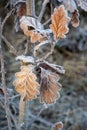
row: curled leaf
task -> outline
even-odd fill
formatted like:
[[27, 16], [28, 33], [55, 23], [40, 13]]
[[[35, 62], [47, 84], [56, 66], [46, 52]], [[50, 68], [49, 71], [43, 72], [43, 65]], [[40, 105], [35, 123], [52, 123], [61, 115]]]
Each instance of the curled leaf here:
[[45, 37], [38, 32], [43, 29], [43, 25], [36, 19], [32, 17], [27, 16], [23, 16], [20, 20], [20, 27], [23, 31], [25, 35], [31, 38], [31, 42], [34, 43], [38, 41], [43, 41], [44, 38]]
[[63, 123], [61, 122], [56, 123], [53, 127], [53, 130], [61, 130], [63, 127]]
[[43, 62], [38, 63], [36, 68], [40, 67], [53, 72], [54, 73], [60, 74], [64, 74], [65, 72], [64, 68], [65, 67], [54, 64], [48, 63], [47, 61], [43, 61]]
[[59, 90], [61, 89], [61, 85], [58, 83], [59, 77], [57, 74], [51, 72], [41, 68], [41, 79], [40, 86], [41, 84], [40, 95], [40, 101], [43, 103], [47, 104], [51, 104], [55, 103], [58, 98], [60, 97]]
[[74, 27], [78, 27], [79, 25], [79, 15], [78, 10], [75, 10], [72, 14], [71, 23], [72, 21], [72, 26]]
[[22, 28], [24, 24], [26, 26], [30, 29], [34, 29], [38, 31], [44, 28], [43, 27], [43, 26], [36, 18], [27, 16], [23, 16], [20, 20], [20, 27]]
[[36, 75], [32, 72], [33, 66], [31, 65], [27, 65], [29, 66], [23, 66], [21, 67], [21, 71], [16, 73], [16, 75], [15, 73], [16, 79], [13, 83], [17, 92], [21, 94], [24, 98], [24, 100], [31, 100], [35, 98], [36, 98], [39, 93], [39, 85], [36, 80], [37, 79]]
[[67, 14], [67, 11], [66, 11], [64, 6], [63, 5], [59, 6], [58, 10], [56, 7], [52, 16], [52, 25], [51, 23], [50, 27], [52, 30], [54, 35], [54, 39], [57, 40], [60, 38], [65, 38], [66, 37], [65, 34], [68, 33], [69, 29], [68, 26], [68, 22], [69, 24], [70, 19]]

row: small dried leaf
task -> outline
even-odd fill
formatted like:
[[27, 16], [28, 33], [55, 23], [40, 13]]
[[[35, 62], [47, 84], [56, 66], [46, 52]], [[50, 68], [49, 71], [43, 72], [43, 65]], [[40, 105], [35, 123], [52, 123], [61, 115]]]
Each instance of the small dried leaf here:
[[16, 4], [16, 16], [20, 18], [21, 18], [21, 17], [26, 15], [26, 3], [22, 2], [20, 2]]
[[43, 27], [41, 23], [36, 19], [32, 17], [23, 16], [20, 20], [20, 27], [23, 31], [25, 35], [31, 38], [31, 42], [34, 43], [38, 41], [43, 41], [45, 37], [38, 32], [43, 29]]
[[52, 30], [50, 29], [44, 29], [43, 25], [36, 19], [32, 17], [27, 16], [23, 16], [20, 20], [20, 27], [23, 31], [25, 35], [31, 38], [31, 42], [34, 43], [38, 41], [41, 42], [46, 40], [48, 34], [52, 33]]
[[79, 25], [79, 15], [78, 10], [75, 10], [72, 14], [71, 23], [72, 21], [72, 26], [74, 27], [78, 27]]
[[19, 20], [22, 16], [26, 15], [26, 2], [24, 1], [20, 0], [16, 2], [15, 5], [15, 11], [16, 15], [15, 18], [15, 23], [14, 21], [15, 25], [14, 27], [16, 32], [18, 32], [20, 28], [20, 25]]
[[58, 83], [59, 77], [57, 74], [51, 72], [41, 68], [41, 79], [40, 86], [41, 84], [40, 97], [40, 101], [43, 103], [47, 104], [51, 104], [55, 103], [58, 98], [60, 97], [59, 90], [61, 89], [61, 85]]
[[61, 122], [56, 123], [53, 127], [53, 130], [61, 130], [63, 127], [63, 123]]
[[29, 66], [23, 66], [21, 67], [21, 71], [16, 73], [16, 75], [15, 73], [16, 79], [13, 83], [17, 92], [21, 94], [24, 98], [24, 100], [31, 100], [35, 98], [36, 98], [39, 93], [39, 85], [36, 81], [37, 77], [36, 76], [32, 71], [33, 67], [32, 65], [27, 65]]
[[66, 37], [65, 34], [68, 33], [69, 29], [68, 26], [68, 22], [69, 24], [70, 19], [67, 15], [67, 11], [66, 11], [64, 6], [63, 5], [59, 6], [58, 10], [57, 8], [55, 9], [53, 14], [52, 17], [52, 25], [51, 23], [50, 27], [52, 30], [54, 35], [54, 39], [57, 40], [60, 38], [65, 38]]

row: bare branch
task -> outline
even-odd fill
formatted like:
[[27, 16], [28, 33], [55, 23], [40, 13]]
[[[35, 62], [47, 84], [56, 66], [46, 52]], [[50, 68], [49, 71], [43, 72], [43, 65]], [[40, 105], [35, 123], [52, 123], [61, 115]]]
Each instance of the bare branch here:
[[38, 18], [39, 21], [41, 21], [45, 11], [47, 3], [50, 1], [48, 0], [44, 0], [43, 5], [42, 3], [42, 8]]
[[43, 24], [44, 26], [51, 22], [51, 18], [50, 18], [44, 23]]
[[33, 14], [33, 5], [34, 1], [32, 0], [26, 0], [26, 5], [27, 11], [27, 15], [32, 16]]
[[[27, 15], [31, 16], [35, 16], [35, 0], [26, 0], [26, 3]], [[26, 55], [30, 54], [31, 55], [32, 54], [32, 50], [33, 46], [32, 43], [31, 43], [29, 38], [27, 36], [27, 40], [25, 52]]]
[[37, 115], [35, 119], [34, 117], [30, 122], [28, 126], [29, 129], [31, 126], [38, 118], [44, 110], [45, 108], [43, 106]]
[[36, 16], [35, 11], [35, 0], [31, 1], [33, 2], [32, 6], [33, 4], [33, 16]]
[[1, 44], [2, 40], [1, 42], [2, 36], [1, 38], [2, 34], [2, 30], [1, 19], [0, 20], [0, 55], [1, 65], [2, 79], [2, 85], [4, 94], [5, 102], [5, 109], [8, 123], [8, 129], [11, 130], [12, 130], [11, 124], [11, 120], [9, 110], [10, 112], [9, 107], [8, 98], [7, 94], [7, 90], [5, 80], [5, 74], [4, 61], [2, 50], [2, 42]]
[[12, 46], [10, 42], [2, 35], [2, 39], [6, 44], [10, 51], [10, 53], [11, 53], [16, 56], [18, 56], [16, 49]]
[[30, 113], [28, 115], [32, 118], [33, 118], [38, 121], [39, 121], [43, 124], [49, 127], [52, 127], [54, 125], [52, 123], [45, 120], [40, 117], [36, 118], [36, 116]]
[[15, 118], [11, 112], [10, 110], [9, 112], [11, 117], [14, 123], [16, 130], [19, 130], [19, 127]]
[[41, 46], [50, 42], [51, 41], [47, 40], [45, 41], [44, 41], [39, 44], [35, 46], [34, 51], [34, 56], [38, 55], [37, 54], [37, 51], [40, 47]]
[[6, 22], [11, 15], [14, 9], [12, 9], [6, 16], [3, 21], [2, 24], [2, 31], [3, 33], [3, 29]]

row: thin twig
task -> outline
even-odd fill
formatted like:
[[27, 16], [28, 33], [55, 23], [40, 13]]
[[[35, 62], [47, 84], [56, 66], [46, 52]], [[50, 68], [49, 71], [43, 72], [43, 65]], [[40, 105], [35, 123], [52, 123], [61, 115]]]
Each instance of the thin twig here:
[[10, 110], [9, 112], [11, 117], [14, 123], [16, 130], [19, 130], [19, 127], [15, 118], [11, 112]]
[[4, 109], [4, 105], [0, 100], [0, 107], [1, 105]]
[[10, 112], [9, 107], [8, 99], [6, 86], [5, 79], [5, 74], [4, 61], [2, 50], [2, 39], [1, 41], [2, 37], [1, 38], [2, 34], [2, 31], [1, 18], [0, 21], [0, 53], [1, 65], [2, 79], [2, 84], [3, 90], [5, 101], [5, 109], [8, 123], [8, 129], [11, 130], [12, 130], [11, 124], [11, 120], [9, 110]]
[[35, 46], [34, 51], [34, 56], [38, 55], [37, 54], [37, 51], [40, 47], [41, 46], [46, 44], [50, 42], [51, 41], [48, 40], [44, 41], [39, 44]]
[[35, 0], [31, 1], [34, 3], [32, 3], [33, 7], [33, 16], [36, 17], [35, 10]]
[[[10, 53], [15, 54], [13, 55], [17, 56], [17, 52], [15, 48], [9, 43], [11, 42], [8, 42], [6, 38], [2, 35], [3, 36], [1, 36], [3, 40], [9, 48], [10, 49]], [[13, 11], [15, 10], [13, 8], [6, 16], [2, 22], [2, 26], [1, 24], [2, 28], [2, 32], [3, 32], [4, 26], [9, 17], [11, 16]]]
[[43, 24], [44, 26], [51, 22], [51, 18], [50, 18], [44, 23]]
[[[26, 4], [27, 14], [29, 16], [35, 16], [35, 1], [33, 0], [26, 0]], [[29, 38], [27, 37], [26, 49], [25, 50], [25, 55], [32, 55], [32, 52], [34, 44], [31, 43]]]
[[26, 116], [27, 114], [25, 121], [26, 122], [25, 125], [25, 130], [27, 130], [29, 122], [28, 123], [29, 117], [28, 118], [29, 106], [29, 102], [27, 102], [26, 105], [27, 105], [26, 110]]
[[33, 118], [30, 122], [28, 126], [29, 129], [31, 126], [38, 118], [44, 110], [46, 108], [42, 107], [39, 113], [37, 114], [36, 118]]
[[42, 3], [42, 8], [38, 18], [39, 21], [41, 21], [45, 11], [47, 3], [50, 1], [48, 0], [44, 0], [43, 5]]
[[16, 49], [12, 46], [10, 42], [2, 35], [2, 39], [6, 44], [10, 51], [10, 54], [11, 52], [14, 56], [18, 56]]
[[13, 8], [6, 16], [2, 22], [2, 31], [3, 33], [4, 26], [6, 22], [11, 15], [14, 10]]
[[43, 59], [45, 60], [53, 53], [54, 49], [54, 45], [52, 43], [51, 47], [51, 51], [46, 54]]
[[[36, 61], [36, 62], [40, 62], [47, 59], [53, 52], [54, 50], [54, 44], [51, 44], [51, 48], [50, 52], [49, 52], [43, 57], [37, 60]], [[44, 44], [41, 44], [41, 43], [35, 47], [34, 53], [35, 55], [39, 47], [49, 42], [47, 42], [48, 40], [42, 43]]]
[[20, 96], [20, 94], [17, 94], [17, 95], [10, 97], [7, 98], [10, 99], [11, 99], [11, 100], [16, 98]]
[[50, 122], [45, 120], [40, 117], [36, 118], [36, 116], [30, 113], [28, 115], [32, 118], [33, 118], [38, 121], [39, 121], [43, 124], [49, 127], [52, 127], [54, 125]]
[[[34, 16], [34, 11], [36, 10], [34, 8], [36, 6], [34, 5], [34, 0], [26, 0], [27, 15], [29, 15], [29, 16]], [[33, 7], [34, 6], [34, 7]]]

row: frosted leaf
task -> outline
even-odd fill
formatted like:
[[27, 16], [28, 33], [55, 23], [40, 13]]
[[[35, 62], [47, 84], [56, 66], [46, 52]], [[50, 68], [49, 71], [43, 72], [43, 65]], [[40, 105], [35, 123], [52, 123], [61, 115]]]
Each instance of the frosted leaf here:
[[78, 0], [77, 4], [78, 2], [78, 6], [80, 6], [83, 10], [87, 11], [87, 0]]
[[46, 61], [44, 61], [39, 63], [38, 62], [37, 67], [41, 67], [47, 70], [54, 72], [58, 74], [64, 74], [65, 72], [64, 68], [65, 67], [54, 64], [49, 63]]
[[54, 40], [57, 40], [61, 38], [65, 38], [67, 36], [64, 34], [67, 34], [69, 30], [68, 26], [70, 19], [67, 14], [67, 10], [65, 9], [64, 5], [62, 5], [58, 7], [58, 10], [56, 7], [51, 18], [52, 20], [52, 24], [50, 24], [50, 28], [52, 29], [54, 36]]
[[40, 83], [41, 87], [40, 92], [40, 101], [43, 103], [47, 104], [51, 104], [55, 103], [58, 98], [60, 97], [59, 91], [61, 88], [61, 84], [57, 81], [59, 80], [59, 76], [57, 74], [53, 73], [50, 71], [46, 70], [42, 68], [41, 69], [41, 79]]
[[20, 72], [16, 72], [15, 77], [16, 75], [16, 78], [14, 82], [13, 83], [14, 87], [15, 86], [16, 91], [22, 95], [24, 100], [31, 100], [37, 97], [38, 94], [39, 96], [39, 87], [40, 87], [37, 81], [35, 80], [37, 79], [36, 75], [32, 72], [33, 66], [31, 65], [27, 65], [29, 66], [23, 66], [21, 67], [21, 71]]
[[74, 0], [58, 0], [59, 2], [63, 2], [64, 5], [67, 10], [71, 12], [75, 12], [73, 11], [77, 9], [77, 8], [76, 4]]
[[61, 130], [63, 127], [63, 123], [62, 122], [58, 122], [55, 124], [54, 125], [52, 130]]
[[75, 12], [73, 11], [77, 9], [77, 8], [76, 4], [74, 0], [63, 0], [63, 2], [67, 10], [71, 11], [69, 12]]
[[20, 27], [23, 31], [26, 36], [29, 37], [30, 37], [31, 43], [34, 43], [38, 41], [40, 42], [45, 40], [47, 36], [48, 32], [49, 34], [51, 30], [50, 29], [45, 31], [42, 24], [36, 19], [32, 17], [27, 16], [23, 16], [20, 20]]
[[32, 17], [26, 16], [22, 16], [22, 18], [20, 20], [20, 25], [21, 29], [24, 29], [24, 26], [29, 28], [30, 27], [32, 29], [34, 29], [38, 31], [39, 30], [43, 29], [43, 25], [36, 19]]

